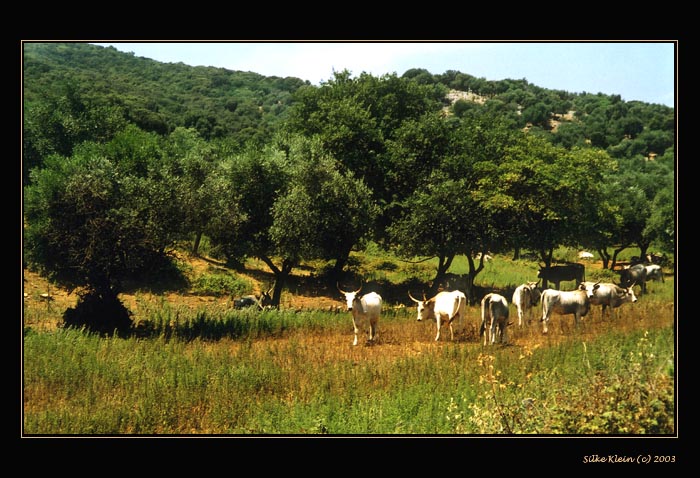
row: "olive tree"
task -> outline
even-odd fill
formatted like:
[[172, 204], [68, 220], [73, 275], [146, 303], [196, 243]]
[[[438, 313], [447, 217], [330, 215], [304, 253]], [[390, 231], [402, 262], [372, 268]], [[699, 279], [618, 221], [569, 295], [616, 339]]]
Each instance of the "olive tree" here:
[[[229, 159], [226, 169], [227, 189], [231, 203], [237, 203], [240, 220], [238, 224], [226, 226], [225, 220], [218, 222], [219, 226], [211, 232], [212, 239], [222, 248], [230, 259], [240, 260], [248, 256], [257, 257], [269, 267], [275, 278], [272, 300], [274, 307], [279, 305], [282, 291], [289, 276], [302, 260], [319, 259], [335, 260], [332, 276], [337, 277], [346, 263], [351, 249], [361, 241], [371, 229], [372, 221], [378, 212], [368, 187], [348, 171], [342, 172], [340, 166], [327, 152], [318, 140], [292, 136], [282, 141], [278, 140], [277, 147], [251, 148], [243, 154]], [[232, 211], [230, 206], [221, 211]]]
[[75, 309], [68, 309], [64, 315], [65, 326], [86, 327], [92, 331], [109, 334], [115, 331], [127, 333], [131, 325], [130, 314], [117, 298], [123, 283], [163, 264], [164, 252], [172, 237], [161, 215], [157, 213], [158, 203], [175, 201], [169, 189], [148, 178], [125, 174], [114, 162], [105, 157], [101, 148], [94, 144], [86, 144], [75, 149], [73, 155], [67, 158], [55, 155], [46, 159], [44, 168], [31, 170], [31, 185], [25, 188], [24, 213], [25, 222], [24, 237], [25, 258], [29, 266], [37, 269], [51, 280], [72, 289], [80, 288], [80, 300]]

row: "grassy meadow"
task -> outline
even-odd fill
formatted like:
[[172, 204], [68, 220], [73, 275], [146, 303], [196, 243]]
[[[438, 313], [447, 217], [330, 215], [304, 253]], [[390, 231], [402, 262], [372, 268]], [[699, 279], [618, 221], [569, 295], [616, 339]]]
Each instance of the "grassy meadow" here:
[[[439, 343], [434, 341], [435, 322], [416, 322], [415, 309], [401, 292], [403, 286], [423, 283], [432, 277], [431, 263], [412, 264], [369, 251], [352, 257], [351, 266], [368, 281], [366, 287], [396, 299], [385, 301], [377, 343], [352, 346], [352, 323], [349, 313], [326, 307], [285, 308], [267, 311], [233, 310], [225, 300], [182, 303], [157, 295], [136, 292], [128, 302], [138, 331], [130, 338], [105, 338], [55, 326], [62, 312], [61, 307], [25, 300], [23, 319], [23, 435], [462, 435], [671, 435], [675, 434], [675, 317], [674, 278], [652, 283], [636, 304], [623, 304], [615, 318], [603, 317], [596, 306], [576, 329], [571, 316], [552, 318], [549, 335], [543, 335], [537, 320], [520, 328], [511, 304], [510, 344], [484, 347], [478, 333], [480, 310], [469, 305], [465, 322], [456, 324], [454, 342], [446, 329]], [[497, 255], [476, 280], [482, 287], [505, 287], [536, 279], [537, 264]], [[199, 278], [190, 282], [210, 289], [220, 282]], [[326, 292], [325, 302], [342, 305], [337, 293]], [[466, 261], [455, 261], [451, 272], [462, 274]], [[239, 288], [250, 280], [241, 276], [234, 282]], [[590, 274], [608, 274], [591, 268]], [[293, 285], [285, 294], [294, 295]]]

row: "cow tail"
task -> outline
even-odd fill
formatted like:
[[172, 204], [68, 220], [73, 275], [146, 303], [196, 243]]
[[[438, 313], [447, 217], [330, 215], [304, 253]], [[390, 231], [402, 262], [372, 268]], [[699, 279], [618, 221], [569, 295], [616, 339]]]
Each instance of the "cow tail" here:
[[486, 327], [486, 314], [490, 309], [490, 300], [487, 298], [483, 299], [482, 298], [481, 311], [481, 317], [482, 319], [479, 331], [479, 335], [480, 337], [484, 335]]

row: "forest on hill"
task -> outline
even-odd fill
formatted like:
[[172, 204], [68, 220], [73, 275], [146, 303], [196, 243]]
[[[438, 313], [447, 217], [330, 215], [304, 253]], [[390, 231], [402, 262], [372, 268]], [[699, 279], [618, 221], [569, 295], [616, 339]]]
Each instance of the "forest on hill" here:
[[671, 254], [675, 251], [675, 111], [662, 105], [623, 101], [620, 96], [547, 90], [521, 80], [490, 81], [459, 72], [432, 73], [418, 68], [379, 77], [340, 71], [317, 87], [297, 78], [267, 77], [251, 72], [162, 63], [86, 43], [27, 43], [23, 51], [24, 113], [23, 143], [25, 262], [60, 283], [93, 291], [85, 299], [115, 300], [125, 279], [167, 268], [167, 250], [186, 241], [195, 254], [204, 238], [215, 254], [233, 266], [252, 256], [262, 260], [275, 275], [274, 302], [278, 304], [286, 279], [304, 260], [328, 260], [327, 268], [317, 272], [332, 283], [348, 271], [349, 253], [371, 242], [404, 258], [438, 257], [435, 287], [449, 270], [456, 254], [469, 257], [468, 286], [484, 266], [471, 258], [479, 253], [530, 250], [548, 266], [557, 260], [552, 253], [560, 244], [597, 250], [607, 267], [623, 249], [635, 246], [644, 254], [652, 248]]

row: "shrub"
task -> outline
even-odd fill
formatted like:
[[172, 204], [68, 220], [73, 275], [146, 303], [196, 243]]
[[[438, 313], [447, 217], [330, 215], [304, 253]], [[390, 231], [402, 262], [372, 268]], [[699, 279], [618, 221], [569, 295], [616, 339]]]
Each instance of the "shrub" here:
[[204, 274], [196, 278], [192, 287], [192, 293], [196, 295], [210, 295], [219, 297], [224, 296], [239, 296], [252, 293], [253, 288], [251, 282], [245, 279], [225, 273], [211, 273]]

